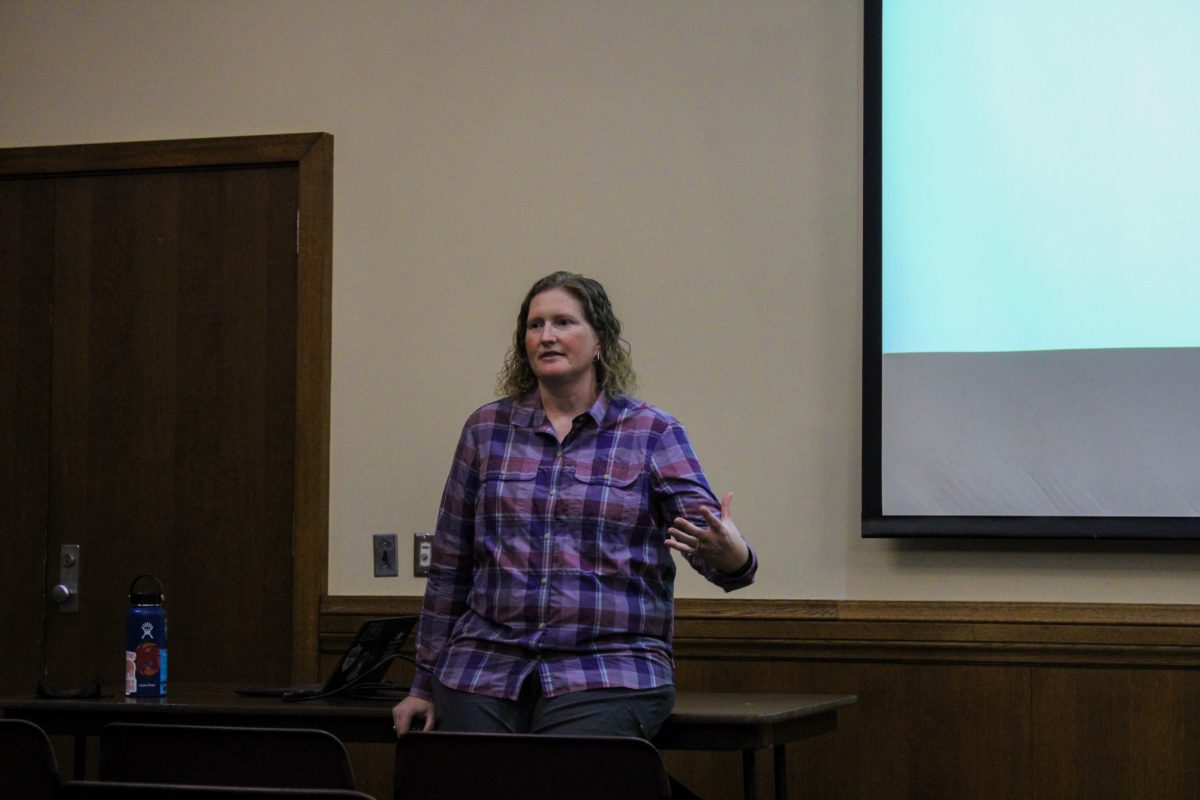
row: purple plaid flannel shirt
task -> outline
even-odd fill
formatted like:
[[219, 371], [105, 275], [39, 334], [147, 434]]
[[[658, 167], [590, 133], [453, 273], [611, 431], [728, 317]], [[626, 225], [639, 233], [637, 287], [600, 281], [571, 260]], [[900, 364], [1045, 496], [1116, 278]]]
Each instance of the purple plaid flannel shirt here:
[[[439, 510], [430, 571], [416, 641], [418, 667], [410, 693], [429, 699], [433, 676], [452, 689], [516, 700], [525, 679], [535, 672], [546, 696], [600, 688], [648, 689], [672, 683], [673, 581], [676, 567], [665, 543], [666, 529], [677, 515], [701, 522], [700, 507], [720, 508], [681, 425], [669, 414], [628, 396], [600, 397], [588, 411], [578, 416], [569, 435], [559, 444], [536, 391], [520, 398], [507, 398], [481, 407], [464, 424]], [[748, 565], [736, 574], [723, 574], [697, 559], [688, 561], [710, 581], [729, 591], [752, 583], [758, 566], [753, 549]]]

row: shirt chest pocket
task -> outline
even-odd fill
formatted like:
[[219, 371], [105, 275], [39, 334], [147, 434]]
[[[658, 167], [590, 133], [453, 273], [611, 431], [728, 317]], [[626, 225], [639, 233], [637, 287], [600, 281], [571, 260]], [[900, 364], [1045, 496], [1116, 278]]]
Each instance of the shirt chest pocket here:
[[497, 524], [489, 525], [489, 529], [516, 527], [527, 529], [532, 511], [533, 497], [537, 474], [535, 466], [530, 468], [486, 470], [482, 475], [480, 490], [477, 501], [477, 517], [482, 516]]
[[579, 507], [578, 512], [581, 520], [595, 522], [600, 528], [623, 527], [633, 526], [642, 512], [644, 504], [643, 472], [641, 464], [624, 462], [604, 463], [581, 462], [576, 465], [574, 476]]

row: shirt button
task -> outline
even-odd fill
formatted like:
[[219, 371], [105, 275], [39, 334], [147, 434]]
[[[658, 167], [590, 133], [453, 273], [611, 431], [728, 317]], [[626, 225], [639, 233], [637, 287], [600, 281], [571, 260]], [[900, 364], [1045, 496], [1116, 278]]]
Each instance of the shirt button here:
[[541, 581], [542, 585], [546, 585], [548, 582], [548, 578], [546, 577], [542, 577]]
[[549, 491], [549, 496], [553, 497], [556, 493], [556, 489], [552, 488]]
[[546, 623], [542, 622], [543, 623], [539, 623], [538, 628], [540, 630], [544, 630], [546, 627]]
[[563, 454], [563, 452], [561, 448], [557, 450], [556, 454], [556, 458], [561, 458]]

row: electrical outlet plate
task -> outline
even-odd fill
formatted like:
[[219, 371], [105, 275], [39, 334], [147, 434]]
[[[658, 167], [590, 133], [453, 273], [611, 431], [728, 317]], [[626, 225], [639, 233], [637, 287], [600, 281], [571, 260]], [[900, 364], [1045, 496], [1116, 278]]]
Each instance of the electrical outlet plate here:
[[373, 535], [373, 547], [374, 573], [375, 577], [393, 577], [398, 575], [397, 544], [397, 534], [393, 533]]
[[414, 534], [413, 551], [413, 573], [415, 577], [423, 577], [427, 575], [432, 558], [433, 533], [427, 532], [418, 532]]

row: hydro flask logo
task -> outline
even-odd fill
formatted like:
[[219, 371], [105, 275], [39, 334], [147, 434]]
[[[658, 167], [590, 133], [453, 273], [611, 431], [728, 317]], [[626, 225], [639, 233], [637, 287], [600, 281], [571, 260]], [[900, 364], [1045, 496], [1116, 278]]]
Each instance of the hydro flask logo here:
[[141, 625], [142, 639], [153, 639], [153, 624], [149, 622], [146, 622]]

